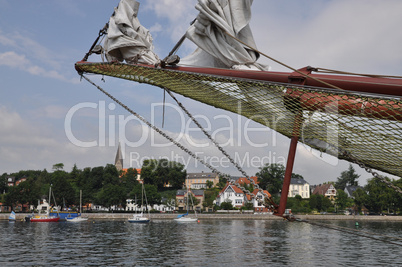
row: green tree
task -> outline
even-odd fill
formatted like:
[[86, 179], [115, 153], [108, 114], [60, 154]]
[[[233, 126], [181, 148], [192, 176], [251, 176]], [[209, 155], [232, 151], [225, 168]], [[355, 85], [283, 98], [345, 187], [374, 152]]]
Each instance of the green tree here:
[[343, 210], [347, 207], [348, 203], [348, 196], [342, 189], [338, 189], [337, 192], [335, 202], [338, 208], [342, 210]]
[[[157, 188], [155, 185], [145, 184], [144, 185], [145, 193], [144, 200], [144, 204], [145, 206], [145, 201], [147, 201], [149, 205], [154, 206], [152, 205], [157, 204], [161, 203], [161, 194], [157, 192]], [[137, 200], [137, 204], [141, 204], [142, 192], [142, 184], [138, 183], [137, 183], [129, 194], [129, 198]]]
[[[56, 203], [53, 203], [63, 207], [65, 206], [63, 205], [68, 206], [74, 204], [78, 204], [74, 201], [76, 200], [76, 196], [75, 191], [71, 184], [68, 182], [69, 175], [67, 172], [60, 170], [53, 172], [51, 176], [52, 186], [52, 190]], [[53, 196], [52, 199], [53, 201]]]
[[203, 207], [206, 208], [213, 208], [214, 204], [214, 200], [215, 200], [219, 193], [219, 189], [217, 188], [212, 188], [204, 191], [204, 198]]
[[273, 163], [275, 164], [267, 164], [263, 167], [260, 167], [260, 171], [256, 174], [257, 177], [261, 187], [264, 189], [268, 190], [272, 195], [274, 194], [278, 194], [281, 190], [282, 188], [285, 171], [285, 167], [281, 164]]
[[183, 185], [186, 178], [186, 170], [184, 169], [184, 165], [173, 161], [169, 161], [165, 159], [157, 160], [152, 159], [148, 160], [144, 160], [143, 165], [141, 171], [141, 176], [145, 184], [152, 184], [157, 186], [158, 190], [162, 191], [165, 185], [170, 184], [171, 188], [176, 189], [180, 189]]
[[113, 184], [106, 184], [96, 195], [96, 203], [108, 208], [110, 210], [112, 206], [116, 205], [117, 206], [121, 206], [119, 205], [125, 206], [126, 200], [126, 198], [124, 194], [124, 189], [122, 186]]
[[[373, 178], [368, 180], [367, 184], [364, 188], [368, 195], [365, 205], [369, 210], [374, 212], [381, 213], [385, 211], [394, 210], [395, 208], [395, 203], [400, 203], [400, 194], [393, 189], [388, 187], [385, 183], [378, 178]], [[391, 182], [391, 179], [387, 177], [384, 178], [390, 182]], [[395, 181], [392, 182], [395, 183]]]
[[354, 200], [353, 198], [354, 203], [356, 206], [358, 210], [358, 212], [360, 212], [363, 206], [367, 201], [368, 196], [367, 193], [361, 188], [357, 188], [353, 193]]
[[6, 206], [8, 206], [12, 208], [13, 211], [14, 209], [14, 208], [17, 204], [19, 201], [20, 194], [17, 187], [13, 186], [8, 188], [8, 191], [5, 196], [5, 202]]
[[64, 168], [64, 164], [62, 163], [56, 163], [58, 164], [54, 164], [52, 168], [52, 169], [56, 171], [61, 170]]
[[0, 194], [2, 194], [6, 191], [7, 187], [7, 173], [5, 173], [1, 176], [0, 177]]
[[207, 180], [206, 183], [207, 188], [210, 189], [213, 187], [213, 181]]
[[26, 181], [22, 182], [17, 186], [16, 187], [20, 193], [18, 202], [22, 204], [35, 205], [37, 204], [37, 201], [40, 197], [40, 191], [36, 184], [34, 180], [35, 179], [31, 177], [26, 180]]
[[229, 200], [225, 200], [225, 201], [221, 203], [220, 208], [224, 210], [233, 210], [233, 206], [231, 201]]
[[353, 164], [349, 164], [349, 166], [348, 170], [341, 172], [341, 175], [337, 178], [337, 182], [335, 184], [335, 188], [338, 189], [345, 190], [345, 187], [348, 185], [354, 186], [358, 186], [358, 177], [359, 179], [360, 175], [358, 175], [352, 165]]
[[331, 201], [326, 197], [322, 195], [311, 195], [309, 202], [309, 205], [311, 209], [315, 209], [320, 212], [321, 211], [326, 211], [333, 205]]

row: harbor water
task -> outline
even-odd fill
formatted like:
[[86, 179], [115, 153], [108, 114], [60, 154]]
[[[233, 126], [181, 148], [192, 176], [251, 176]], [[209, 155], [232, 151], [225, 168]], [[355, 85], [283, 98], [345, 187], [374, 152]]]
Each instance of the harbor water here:
[[202, 220], [198, 223], [181, 224], [171, 220], [154, 220], [147, 224], [131, 224], [124, 220], [91, 220], [81, 223], [36, 223], [0, 221], [0, 266], [380, 266], [402, 266], [402, 221], [391, 222], [365, 221], [358, 225], [353, 221], [326, 221], [321, 223], [331, 227], [325, 227], [311, 223], [276, 220]]

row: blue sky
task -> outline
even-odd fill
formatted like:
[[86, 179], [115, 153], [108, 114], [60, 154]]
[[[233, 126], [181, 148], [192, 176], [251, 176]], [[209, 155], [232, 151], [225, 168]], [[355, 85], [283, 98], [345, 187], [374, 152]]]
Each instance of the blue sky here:
[[[126, 136], [124, 167], [141, 168], [137, 164], [147, 157], [159, 158], [163, 156], [187, 164], [187, 171], [209, 171], [192, 161], [178, 149], [172, 146], [154, 147], [165, 141], [159, 136], [152, 136], [150, 130], [135, 120], [128, 120], [127, 112], [116, 106], [86, 81], [81, 81], [74, 68], [74, 62], [81, 60], [117, 5], [118, 0], [91, 0], [69, 1], [52, 0], [30, 1], [0, 1], [0, 173], [31, 169], [51, 171], [53, 164], [63, 163], [68, 172], [75, 163], [79, 168], [102, 166], [113, 162], [120, 134]], [[259, 50], [295, 68], [300, 68], [307, 65], [363, 73], [402, 75], [402, 54], [401, 49], [402, 1], [347, 0], [286, 0], [282, 1], [264, 0], [255, 0], [252, 7], [251, 27]], [[180, 38], [196, 15], [195, 0], [142, 0], [139, 15], [140, 22], [150, 30], [154, 40], [155, 52], [163, 58]], [[259, 166], [248, 162], [251, 157], [284, 163], [290, 140], [251, 122], [251, 126], [257, 129], [250, 135], [261, 144], [266, 143], [270, 145], [256, 148], [234, 132], [235, 145], [227, 145], [225, 149], [244, 163], [244, 168], [249, 175], [255, 175]], [[158, 88], [107, 77], [103, 83], [97, 75], [90, 77], [137, 112], [161, 127], [162, 111], [159, 104], [163, 99], [162, 91]], [[311, 184], [333, 181], [348, 167], [348, 163], [330, 158], [322, 158], [299, 144], [296, 159], [294, 172], [301, 174]], [[247, 120], [226, 112], [179, 96], [178, 98], [214, 132], [227, 125], [227, 117], [234, 121], [236, 127], [241, 127]], [[182, 134], [182, 126], [188, 123], [187, 119], [182, 120], [171, 100], [167, 99], [164, 130], [173, 136]], [[211, 145], [200, 148], [191, 147], [191, 142], [204, 144], [206, 139], [193, 130], [185, 144], [199, 152], [201, 157], [214, 161], [221, 159], [221, 155]], [[188, 55], [195, 47], [187, 40], [179, 50], [179, 55]], [[273, 71], [288, 71], [283, 67], [262, 58], [258, 62], [270, 65]], [[228, 164], [221, 164], [218, 170], [235, 175], [241, 175]], [[227, 131], [217, 135], [218, 142], [226, 143], [230, 141]], [[370, 175], [355, 165], [361, 177], [359, 181], [362, 185]], [[69, 132], [78, 140], [87, 146], [77, 145]], [[126, 120], [124, 124], [119, 128], [119, 119]], [[89, 60], [100, 60], [95, 57]]]

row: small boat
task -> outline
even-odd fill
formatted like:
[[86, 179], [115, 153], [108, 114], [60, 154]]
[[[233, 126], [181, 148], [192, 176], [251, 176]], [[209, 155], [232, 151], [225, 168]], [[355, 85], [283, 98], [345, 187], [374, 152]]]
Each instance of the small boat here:
[[66, 218], [65, 216], [65, 220], [68, 222], [81, 222], [89, 220], [87, 219], [89, 218], [85, 218], [81, 217], [82, 213], [82, 190], [80, 190], [80, 210], [79, 214], [76, 213], [74, 214], [75, 216], [72, 215], [73, 213], [68, 214]]
[[60, 219], [60, 217], [54, 216], [50, 216], [47, 212], [46, 214], [40, 215], [35, 215], [31, 217], [29, 221], [32, 222], [58, 222]]
[[199, 220], [196, 218], [188, 217], [188, 213], [180, 215], [178, 215], [176, 219], [173, 219], [176, 221], [182, 223], [192, 222], [196, 222]]
[[[50, 215], [50, 208], [47, 208], [47, 210], [43, 212], [45, 213], [40, 213], [37, 215], [27, 216], [25, 219], [30, 222], [57, 222], [61, 219], [60, 218], [59, 216]], [[50, 205], [51, 196], [52, 192], [51, 191], [51, 186], [49, 189], [49, 202], [48, 202]]]
[[80, 216], [76, 216], [78, 217], [66, 217], [66, 221], [69, 222], [79, 222], [88, 221], [88, 218], [84, 218]]
[[127, 220], [131, 223], [149, 223], [150, 221], [150, 219], [146, 217], [143, 216], [143, 212], [142, 212], [139, 214], [132, 215], [134, 216], [130, 218]]
[[[186, 203], [187, 213], [178, 215], [177, 218], [174, 219], [175, 221], [184, 223], [191, 222], [198, 222], [197, 214], [195, 208], [194, 211], [195, 217], [189, 217], [189, 197], [190, 199], [189, 189], [187, 185], [186, 199]], [[194, 208], [194, 206], [193, 199], [191, 197], [192, 204]]]
[[133, 216], [127, 220], [131, 223], [148, 223], [150, 222], [150, 218], [149, 209], [147, 208], [148, 210], [148, 217], [144, 217], [143, 211], [144, 197], [145, 197], [146, 202], [146, 206], [148, 207], [144, 185], [142, 182], [142, 191], [141, 195], [142, 195], [141, 213], [137, 214], [137, 210], [136, 212]]
[[16, 215], [14, 211], [12, 211], [9, 216], [9, 222], [15, 222], [16, 220]]
[[60, 217], [60, 221], [66, 221], [68, 217], [69, 218], [74, 218], [80, 216], [80, 213], [76, 211], [72, 211], [62, 210], [59, 211], [59, 209], [55, 207], [54, 206], [51, 210], [50, 208], [50, 216], [58, 216]]

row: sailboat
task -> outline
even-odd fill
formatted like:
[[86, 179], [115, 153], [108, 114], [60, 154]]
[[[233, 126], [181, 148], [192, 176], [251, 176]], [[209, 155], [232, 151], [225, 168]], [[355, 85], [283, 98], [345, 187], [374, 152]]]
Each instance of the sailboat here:
[[[177, 216], [174, 220], [178, 222], [198, 222], [197, 213], [195, 209], [194, 210], [195, 217], [189, 217], [189, 201], [190, 195], [188, 185], [186, 185], [187, 190], [186, 193], [186, 207], [187, 211], [185, 214], [181, 214]], [[191, 197], [192, 205], [194, 207], [193, 199]]]
[[69, 222], [78, 222], [87, 221], [88, 219], [89, 218], [84, 218], [80, 215], [82, 215], [82, 190], [80, 190], [80, 211], [79, 215], [75, 217], [69, 216], [66, 217], [66, 221]]
[[[37, 214], [39, 215], [34, 215], [30, 217], [26, 217], [26, 220], [32, 222], [57, 222], [61, 219], [59, 218], [61, 217], [57, 216], [50, 215], [50, 205], [43, 214], [41, 213]], [[49, 192], [49, 206], [50, 204], [52, 192], [51, 191], [51, 187], [50, 185]]]
[[130, 218], [127, 220], [131, 223], [149, 223], [150, 221], [150, 216], [149, 209], [147, 208], [148, 211], [148, 217], [145, 217], [143, 213], [143, 209], [144, 199], [145, 196], [146, 204], [146, 208], [147, 206], [148, 208], [147, 198], [146, 200], [146, 195], [144, 185], [142, 182], [142, 188], [141, 193], [142, 197], [141, 208], [141, 213], [137, 213], [137, 211], [136, 209], [136, 213]]
[[14, 211], [12, 211], [9, 216], [9, 221], [11, 222], [15, 222], [16, 220], [16, 215]]

